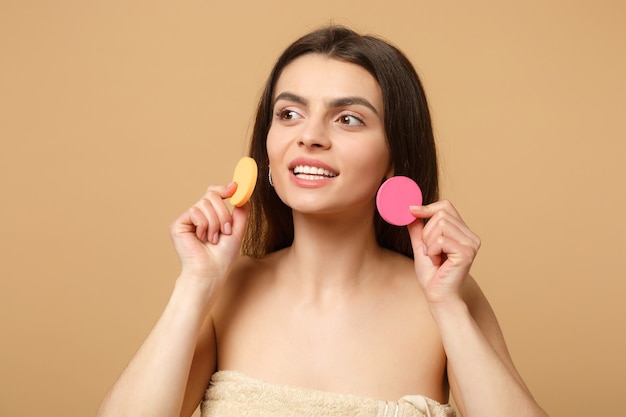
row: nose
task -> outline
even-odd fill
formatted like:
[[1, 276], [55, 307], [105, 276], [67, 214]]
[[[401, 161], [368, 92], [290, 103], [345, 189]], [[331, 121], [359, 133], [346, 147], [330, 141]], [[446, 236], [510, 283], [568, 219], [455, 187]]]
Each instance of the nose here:
[[322, 121], [317, 121], [313, 119], [309, 119], [308, 121], [301, 131], [298, 140], [298, 145], [315, 149], [326, 149], [330, 148], [331, 144], [327, 129]]

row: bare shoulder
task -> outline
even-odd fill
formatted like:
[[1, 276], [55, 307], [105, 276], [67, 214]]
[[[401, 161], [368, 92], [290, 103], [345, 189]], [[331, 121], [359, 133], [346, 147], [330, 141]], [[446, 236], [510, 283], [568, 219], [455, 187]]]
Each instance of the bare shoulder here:
[[255, 284], [274, 275], [279, 264], [282, 252], [278, 251], [270, 254], [262, 258], [256, 258], [249, 256], [240, 256], [233, 266], [227, 281], [227, 286], [232, 289], [241, 289], [242, 286], [247, 287]]
[[228, 287], [240, 287], [238, 286], [249, 284], [251, 279], [265, 272], [270, 266], [265, 258], [256, 258], [248, 256], [241, 256], [236, 261], [229, 275], [227, 282]]
[[405, 295], [416, 301], [423, 299], [423, 294], [420, 286], [415, 274], [415, 268], [413, 259], [399, 253], [392, 251], [386, 251], [383, 266], [387, 274], [386, 284], [396, 288], [400, 287], [401, 291], [406, 291]]

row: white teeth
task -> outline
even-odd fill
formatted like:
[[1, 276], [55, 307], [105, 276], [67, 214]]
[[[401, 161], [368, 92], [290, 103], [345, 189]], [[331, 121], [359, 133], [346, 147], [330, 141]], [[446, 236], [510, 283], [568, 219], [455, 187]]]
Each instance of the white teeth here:
[[307, 179], [316, 179], [320, 176], [327, 177], [334, 177], [337, 175], [323, 168], [301, 165], [299, 165], [294, 168], [294, 174]]

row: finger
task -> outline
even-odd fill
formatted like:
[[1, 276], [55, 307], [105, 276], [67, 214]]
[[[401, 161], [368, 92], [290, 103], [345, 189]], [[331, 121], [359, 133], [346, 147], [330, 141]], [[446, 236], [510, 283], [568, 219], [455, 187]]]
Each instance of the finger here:
[[218, 194], [222, 199], [226, 199], [231, 197], [235, 192], [237, 188], [237, 183], [232, 182], [224, 186], [220, 185], [212, 185], [208, 187], [205, 196], [212, 194]]
[[[480, 239], [467, 226], [458, 215], [452, 206], [444, 203], [438, 205], [438, 209], [428, 221], [421, 231], [421, 240], [423, 247], [424, 254], [429, 257], [434, 265], [440, 265], [445, 261], [451, 257], [455, 260], [466, 259], [470, 261], [474, 258], [480, 246]], [[415, 210], [423, 212], [434, 207], [426, 207], [425, 211]], [[418, 248], [414, 248], [414, 253], [417, 249]]]
[[179, 224], [187, 227], [179, 231], [184, 232], [193, 232], [200, 241], [206, 241], [208, 237], [208, 225], [209, 223], [206, 217], [201, 210], [194, 206], [193, 206], [183, 214], [183, 216]]
[[243, 205], [238, 207], [235, 207], [232, 214], [232, 234], [236, 235], [239, 239], [243, 239], [245, 233], [250, 210], [250, 203], [248, 202]]
[[454, 236], [461, 241], [467, 244], [476, 245], [480, 245], [480, 239], [467, 225], [463, 220], [456, 209], [447, 201], [441, 201], [427, 206], [417, 206], [411, 207], [411, 211], [417, 218], [428, 218], [425, 233], [428, 235], [432, 233], [436, 236], [440, 234]]
[[468, 254], [473, 258], [480, 248], [480, 238], [469, 229], [460, 219], [444, 214], [439, 213], [426, 224], [422, 233], [422, 239], [426, 252], [429, 256], [440, 255], [445, 258], [458, 255], [463, 257]]
[[426, 267], [439, 266], [442, 262], [442, 258], [439, 253], [435, 253], [429, 254], [427, 242], [426, 244], [424, 232], [426, 226], [421, 219], [419, 219], [407, 226], [413, 250], [413, 254], [416, 264], [419, 268]]
[[212, 219], [216, 228], [215, 232], [220, 232], [227, 235], [231, 234], [232, 216], [228, 206], [226, 204], [225, 200], [219, 195], [212, 193], [205, 198], [204, 205], [206, 209], [211, 211]]
[[447, 200], [441, 200], [430, 204], [422, 206], [410, 206], [409, 208], [412, 214], [418, 218], [427, 219], [433, 217], [436, 213], [440, 212], [444, 212], [461, 219], [461, 216], [451, 202]]
[[435, 222], [432, 219], [426, 224], [420, 221], [415, 222], [409, 226], [409, 235], [410, 235], [414, 251], [420, 251], [425, 253], [434, 252], [427, 249], [435, 247], [438, 241], [439, 240], [444, 237], [457, 241], [462, 244], [467, 244], [472, 243], [462, 232], [448, 221], [443, 219]]
[[459, 218], [454, 217], [441, 213], [437, 213], [428, 223], [425, 227], [424, 233], [425, 237], [424, 240], [428, 243], [431, 238], [436, 238], [440, 236], [448, 237], [458, 241], [459, 243], [470, 246], [475, 246], [479, 244], [479, 238]]
[[423, 253], [424, 251], [423, 231], [425, 226], [423, 221], [421, 219], [417, 219], [417, 220], [408, 225], [407, 227], [409, 234], [410, 239], [414, 254]]
[[424, 241], [425, 254], [430, 257], [438, 257], [442, 260], [450, 258], [469, 259], [473, 259], [478, 251], [479, 246], [473, 242], [463, 241], [458, 236], [441, 234], [428, 236]]
[[[194, 208], [202, 213], [203, 217], [206, 218], [207, 222], [206, 228], [207, 240], [212, 243], [217, 243], [221, 226], [220, 220], [213, 202], [208, 198], [204, 198], [194, 205]], [[215, 197], [220, 202], [217, 204], [222, 204], [222, 200], [217, 196]]]
[[178, 236], [185, 233], [195, 233], [196, 227], [191, 219], [191, 210], [189, 209], [184, 212], [175, 219], [170, 225], [170, 233], [171, 237]]
[[237, 187], [236, 183], [231, 183], [225, 186], [212, 186], [208, 187], [207, 191], [201, 200], [194, 205], [197, 209], [201, 211], [204, 216], [207, 220], [206, 231], [207, 240], [217, 245], [221, 233], [228, 235], [232, 232], [231, 222], [232, 218], [229, 209], [224, 200], [232, 195], [235, 191]]

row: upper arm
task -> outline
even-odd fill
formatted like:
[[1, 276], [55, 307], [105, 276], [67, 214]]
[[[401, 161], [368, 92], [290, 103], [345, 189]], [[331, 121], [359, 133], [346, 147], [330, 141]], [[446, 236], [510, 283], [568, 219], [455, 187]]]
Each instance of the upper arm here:
[[181, 416], [188, 417], [192, 415], [202, 400], [209, 383], [211, 376], [215, 371], [216, 367], [216, 340], [212, 317], [210, 313], [206, 318], [199, 336], [191, 366], [181, 412]]

